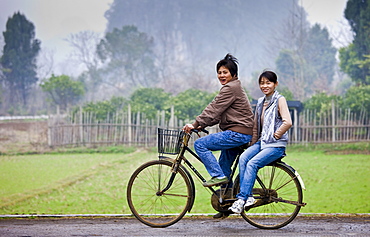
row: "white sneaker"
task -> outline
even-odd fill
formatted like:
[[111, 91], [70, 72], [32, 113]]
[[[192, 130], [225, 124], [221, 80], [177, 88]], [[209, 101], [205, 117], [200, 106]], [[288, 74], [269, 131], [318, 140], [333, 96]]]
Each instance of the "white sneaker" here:
[[257, 201], [252, 197], [248, 197], [248, 198], [245, 203], [244, 206], [244, 208], [250, 206], [254, 205]]
[[240, 214], [244, 209], [244, 207], [245, 201], [241, 199], [238, 199], [238, 200], [234, 202], [232, 206], [227, 209], [230, 210], [234, 212], [235, 213]]

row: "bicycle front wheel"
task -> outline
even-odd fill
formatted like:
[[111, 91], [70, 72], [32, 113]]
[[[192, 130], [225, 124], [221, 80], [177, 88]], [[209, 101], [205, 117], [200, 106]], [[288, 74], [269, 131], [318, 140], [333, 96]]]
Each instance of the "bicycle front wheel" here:
[[[132, 175], [129, 181], [127, 189], [127, 198], [129, 207], [136, 218], [143, 223], [152, 227], [167, 227], [179, 221], [191, 207], [194, 200], [194, 188], [186, 172], [180, 166], [177, 170], [177, 174], [172, 172], [172, 162], [165, 160], [155, 160], [146, 163], [139, 167]], [[167, 187], [167, 191], [162, 191]]]
[[295, 174], [287, 167], [276, 162], [274, 165], [264, 167], [258, 171], [259, 180], [256, 180], [253, 190], [253, 195], [257, 201], [254, 205], [246, 209], [246, 212], [241, 213], [242, 216], [247, 222], [256, 227], [264, 229], [277, 229], [287, 225], [296, 217], [299, 212], [302, 205], [303, 195], [301, 186]]

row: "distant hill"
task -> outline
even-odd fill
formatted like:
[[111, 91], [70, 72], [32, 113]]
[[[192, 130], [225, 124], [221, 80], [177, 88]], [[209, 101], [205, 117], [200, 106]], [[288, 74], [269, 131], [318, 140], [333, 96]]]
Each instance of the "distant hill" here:
[[279, 49], [271, 43], [276, 37], [277, 32], [281, 32], [289, 20], [295, 20], [294, 11], [304, 11], [298, 5], [298, 0], [233, 0], [229, 1], [219, 0], [115, 0], [105, 15], [108, 21], [107, 31], [127, 25], [136, 25], [139, 30], [153, 37], [157, 45], [157, 52], [162, 53], [162, 58], [173, 53], [171, 63], [176, 60], [180, 62], [176, 68], [183, 71], [179, 74], [188, 72], [184, 66], [196, 69], [198, 77], [215, 77], [215, 63], [227, 53], [233, 53], [240, 61], [240, 76], [245, 79], [250, 78], [253, 71], [260, 71], [265, 68], [274, 68], [274, 63]]

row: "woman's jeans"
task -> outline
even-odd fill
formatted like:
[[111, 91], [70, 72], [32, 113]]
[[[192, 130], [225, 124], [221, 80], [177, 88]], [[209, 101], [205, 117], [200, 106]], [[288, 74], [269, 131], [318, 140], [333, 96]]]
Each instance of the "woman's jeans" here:
[[[237, 147], [247, 143], [251, 140], [252, 136], [236, 132], [230, 130], [226, 130], [218, 133], [210, 134], [201, 138], [197, 139], [194, 144], [194, 148], [196, 152], [204, 164], [207, 170], [211, 177], [222, 177], [226, 176], [229, 178], [231, 174], [231, 167], [239, 151]], [[212, 152], [212, 151], [221, 150], [221, 152], [218, 163]]]
[[235, 196], [239, 199], [247, 200], [248, 198], [252, 196], [252, 190], [256, 179], [257, 173], [259, 169], [276, 160], [284, 155], [285, 151], [285, 147], [271, 147], [265, 148], [261, 151], [261, 142], [259, 141], [248, 148], [242, 153], [239, 159], [239, 164], [240, 186], [240, 192]]

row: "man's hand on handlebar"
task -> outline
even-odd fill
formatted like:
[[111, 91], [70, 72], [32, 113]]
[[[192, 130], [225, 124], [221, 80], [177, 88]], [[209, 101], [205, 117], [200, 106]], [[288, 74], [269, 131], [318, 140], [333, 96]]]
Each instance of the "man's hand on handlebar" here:
[[198, 132], [201, 131], [207, 134], [209, 134], [209, 132], [208, 131], [204, 129], [199, 126], [200, 127], [194, 128], [195, 127], [191, 124], [186, 124], [183, 128], [182, 130], [187, 133], [190, 134], [192, 132], [194, 132], [198, 134], [198, 136], [199, 136]]
[[187, 133], [189, 133], [187, 134], [191, 133], [191, 130], [195, 128], [194, 127], [192, 124], [186, 124], [183, 128], [182, 130]]

